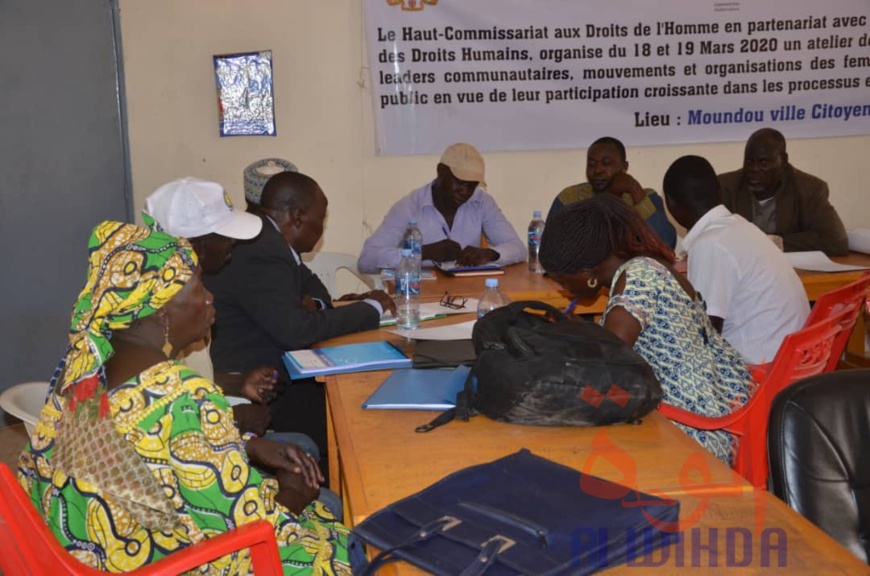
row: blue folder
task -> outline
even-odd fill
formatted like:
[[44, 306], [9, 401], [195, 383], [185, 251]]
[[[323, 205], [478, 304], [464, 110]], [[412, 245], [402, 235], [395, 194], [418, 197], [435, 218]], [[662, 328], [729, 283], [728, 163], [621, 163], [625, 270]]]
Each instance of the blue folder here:
[[445, 410], [454, 407], [457, 393], [462, 390], [470, 369], [467, 365], [449, 369], [406, 369], [394, 371], [362, 405], [363, 409], [405, 409], [428, 410]]
[[316, 349], [308, 349], [285, 352], [282, 359], [292, 379], [300, 379], [322, 375], [377, 370], [406, 368], [411, 366], [412, 360], [394, 345], [385, 341], [352, 344]]

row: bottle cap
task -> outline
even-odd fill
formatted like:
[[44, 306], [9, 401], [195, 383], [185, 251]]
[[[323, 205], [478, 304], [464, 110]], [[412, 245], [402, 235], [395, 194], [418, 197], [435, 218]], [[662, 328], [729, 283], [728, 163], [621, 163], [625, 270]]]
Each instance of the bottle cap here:
[[533, 217], [536, 218], [540, 218], [542, 214], [540, 210], [536, 210], [534, 211], [533, 212]]
[[486, 278], [485, 281], [485, 287], [488, 288], [493, 288], [498, 287], [499, 283], [497, 278]]
[[409, 219], [408, 224], [411, 226], [416, 226], [417, 224], [417, 220], [412, 218], [413, 219]]
[[402, 256], [403, 257], [407, 257], [411, 256], [412, 252], [413, 251], [409, 248], [403, 248], [401, 252]]

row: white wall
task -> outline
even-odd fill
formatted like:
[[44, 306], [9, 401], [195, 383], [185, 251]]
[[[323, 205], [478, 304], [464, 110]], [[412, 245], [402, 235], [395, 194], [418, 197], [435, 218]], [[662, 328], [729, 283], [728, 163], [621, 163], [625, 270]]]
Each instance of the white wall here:
[[[373, 127], [360, 0], [120, 0], [134, 195], [137, 209], [157, 186], [176, 177], [191, 175], [222, 182], [238, 205], [243, 206], [242, 170], [251, 162], [272, 155], [289, 159], [319, 182], [331, 202], [323, 250], [357, 253], [363, 241], [393, 201], [434, 177], [437, 156], [375, 157], [373, 142]], [[547, 210], [553, 198], [564, 186], [584, 180], [585, 150], [485, 153], [489, 188], [516, 229], [524, 230], [533, 209]], [[273, 60], [277, 137], [218, 137], [216, 94], [212, 55], [265, 49], [273, 51]], [[847, 227], [870, 226], [867, 177], [862, 169], [867, 162], [870, 137], [789, 140], [789, 155], [795, 166], [829, 181], [832, 199]], [[645, 186], [660, 190], [663, 173], [674, 159], [687, 153], [705, 155], [719, 172], [740, 167], [744, 142], [635, 148], [629, 150], [630, 172]], [[456, 140], [474, 142], [474, 134], [456, 134]], [[605, 134], [588, 134], [589, 142]]]

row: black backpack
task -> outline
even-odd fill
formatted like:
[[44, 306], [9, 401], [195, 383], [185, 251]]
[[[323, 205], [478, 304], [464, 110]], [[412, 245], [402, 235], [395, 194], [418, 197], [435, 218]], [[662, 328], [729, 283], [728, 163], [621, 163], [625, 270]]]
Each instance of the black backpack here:
[[570, 320], [564, 313], [542, 302], [522, 301], [491, 311], [476, 322], [473, 332], [473, 341], [478, 356], [464, 389], [457, 397], [457, 407], [417, 430], [423, 432], [456, 418], [466, 419], [478, 412], [498, 421], [528, 425], [555, 426], [593, 426], [637, 421], [657, 407], [661, 400], [662, 390], [648, 363], [618, 337], [596, 323]]

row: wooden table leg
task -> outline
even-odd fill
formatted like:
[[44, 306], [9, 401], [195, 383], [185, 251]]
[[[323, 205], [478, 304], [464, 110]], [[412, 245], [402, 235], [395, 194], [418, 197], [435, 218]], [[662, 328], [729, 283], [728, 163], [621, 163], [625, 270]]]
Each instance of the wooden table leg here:
[[331, 409], [328, 400], [326, 406], [327, 445], [328, 459], [329, 483], [329, 488], [341, 496], [342, 493], [342, 487], [340, 461], [339, 456]]

